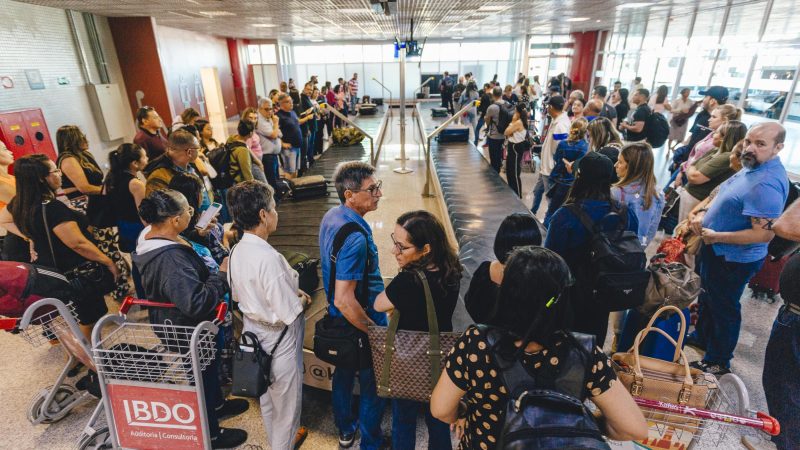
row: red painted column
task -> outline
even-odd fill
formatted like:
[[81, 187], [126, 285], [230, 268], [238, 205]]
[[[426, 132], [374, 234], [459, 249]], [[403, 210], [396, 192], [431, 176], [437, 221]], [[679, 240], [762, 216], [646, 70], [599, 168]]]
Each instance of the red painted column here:
[[243, 57], [246, 53], [249, 40], [243, 39], [227, 38], [227, 42], [230, 60], [230, 64], [233, 77], [233, 82], [238, 112], [249, 106], [256, 106], [255, 82], [251, 67]]
[[598, 31], [589, 31], [587, 32], [581, 32], [571, 33], [574, 43], [574, 52], [569, 76], [572, 80], [573, 90], [580, 89], [588, 96], [588, 90], [591, 83], [593, 66], [598, 35]]

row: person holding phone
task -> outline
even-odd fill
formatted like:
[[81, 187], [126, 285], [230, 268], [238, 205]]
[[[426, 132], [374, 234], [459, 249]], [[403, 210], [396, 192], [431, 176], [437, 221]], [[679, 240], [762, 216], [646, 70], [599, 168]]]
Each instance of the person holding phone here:
[[[192, 243], [195, 250], [201, 257], [208, 260], [209, 265], [218, 264], [228, 255], [228, 251], [223, 245], [223, 229], [217, 218], [221, 207], [220, 203], [213, 203], [206, 211], [201, 211], [200, 205], [203, 187], [202, 182], [196, 175], [185, 173], [180, 173], [175, 175], [169, 183], [168, 187], [183, 194], [194, 210], [188, 227], [180, 234]], [[201, 223], [201, 219], [206, 223]]]

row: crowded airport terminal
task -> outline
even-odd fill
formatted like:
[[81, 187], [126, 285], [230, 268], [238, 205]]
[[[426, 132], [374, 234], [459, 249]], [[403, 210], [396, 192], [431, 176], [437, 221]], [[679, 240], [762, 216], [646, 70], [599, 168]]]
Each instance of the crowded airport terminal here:
[[800, 450], [800, 26], [799, 0], [236, 0], [0, 0], [0, 346], [3, 350], [0, 450], [211, 450], [390, 450]]

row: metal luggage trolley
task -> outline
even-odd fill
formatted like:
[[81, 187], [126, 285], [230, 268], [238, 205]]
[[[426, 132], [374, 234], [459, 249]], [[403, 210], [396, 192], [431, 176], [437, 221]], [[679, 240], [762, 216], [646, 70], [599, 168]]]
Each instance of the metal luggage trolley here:
[[[750, 449], [758, 448], [758, 441], [780, 433], [780, 425], [776, 419], [764, 413], [750, 409], [748, 392], [742, 380], [734, 374], [725, 374], [716, 381], [717, 387], [711, 392], [705, 409], [634, 397], [650, 427], [650, 442], [644, 442], [651, 448], [662, 448], [661, 443], [680, 441], [687, 450], [699, 446], [703, 448], [736, 448], [738, 443]], [[661, 440], [651, 438], [655, 434], [661, 436]], [[735, 427], [736, 434], [728, 434]]]
[[[228, 306], [224, 303], [219, 304], [215, 321], [205, 321], [196, 326], [159, 325], [129, 322], [125, 316], [132, 305], [152, 307], [176, 307], [172, 304], [129, 298], [123, 300], [119, 315], [107, 315], [98, 322], [92, 334], [92, 349], [95, 360], [105, 407], [109, 431], [114, 448], [140, 449], [146, 448], [195, 449], [211, 449], [201, 372], [215, 359], [218, 325], [225, 316]], [[111, 332], [103, 333], [104, 328], [113, 328]]]

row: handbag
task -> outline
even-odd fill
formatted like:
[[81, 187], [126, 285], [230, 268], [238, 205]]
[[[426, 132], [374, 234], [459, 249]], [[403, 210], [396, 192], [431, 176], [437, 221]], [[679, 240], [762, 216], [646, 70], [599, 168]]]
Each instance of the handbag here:
[[[372, 367], [372, 359], [367, 334], [354, 326], [342, 316], [335, 317], [327, 313], [315, 325], [314, 343], [313, 350], [317, 358], [336, 367], [355, 370]], [[367, 240], [367, 235], [363, 228], [354, 222], [348, 222], [337, 231], [332, 246], [332, 250], [329, 256], [331, 262], [330, 268], [328, 296], [333, 296], [335, 291], [336, 269], [337, 256], [347, 238], [352, 233], [361, 233]], [[367, 277], [372, 266], [369, 256], [369, 249], [366, 245], [364, 272], [362, 278], [356, 288], [356, 298], [363, 309], [367, 311], [368, 285]]]
[[265, 393], [272, 382], [271, 377], [271, 363], [274, 353], [288, 330], [288, 326], [284, 326], [279, 338], [272, 348], [271, 353], [266, 353], [259, 344], [257, 336], [249, 331], [242, 333], [240, 340], [235, 345], [233, 360], [232, 395], [243, 397], [258, 398]]
[[[671, 310], [681, 315], [681, 326], [678, 343], [663, 330], [649, 326], [640, 331], [635, 338], [633, 347], [627, 352], [619, 352], [612, 355], [612, 363], [619, 379], [632, 396], [682, 405], [706, 408], [709, 401], [715, 397], [717, 386], [715, 377], [700, 370], [689, 367], [687, 357], [681, 347], [686, 330], [686, 322], [679, 309], [673, 306], [665, 306], [657, 311], [650, 323], [663, 313]], [[639, 355], [639, 345], [650, 332], [657, 332], [670, 341], [676, 348], [673, 362]], [[680, 429], [682, 424], [690, 431], [698, 430], [699, 420], [674, 416], [670, 416], [670, 422], [677, 424]], [[654, 413], [648, 420], [664, 420], [663, 414]]]
[[677, 262], [670, 262], [656, 259], [661, 255], [654, 255], [648, 268], [651, 273], [651, 278], [646, 289], [644, 303], [637, 308], [638, 312], [646, 317], [651, 315], [664, 306], [673, 306], [680, 310], [688, 306], [703, 292], [701, 279], [698, 274], [684, 264]]
[[691, 255], [696, 255], [699, 251], [702, 245], [702, 238], [691, 230], [689, 227], [688, 219], [685, 219], [676, 226], [674, 233], [675, 237], [680, 239], [685, 245], [685, 253]]
[[[87, 296], [104, 296], [112, 291], [116, 288], [116, 281], [112, 273], [103, 265], [94, 261], [87, 261], [67, 271], [64, 271], [64, 275], [71, 283], [75, 291]], [[47, 220], [46, 207], [47, 203], [42, 203], [42, 213], [46, 236], [53, 263], [56, 267], [58, 266], [51, 237], [51, 231]]]
[[449, 332], [440, 333], [434, 304], [428, 281], [422, 271], [416, 271], [416, 275], [422, 283], [425, 299], [429, 332], [398, 330], [400, 311], [396, 310], [392, 313], [388, 327], [378, 326], [370, 326], [368, 335], [372, 354], [373, 367], [377, 377], [377, 394], [381, 397], [405, 399], [428, 403], [434, 387], [439, 378], [445, 353], [442, 349], [448, 350], [454, 345], [461, 333]]

